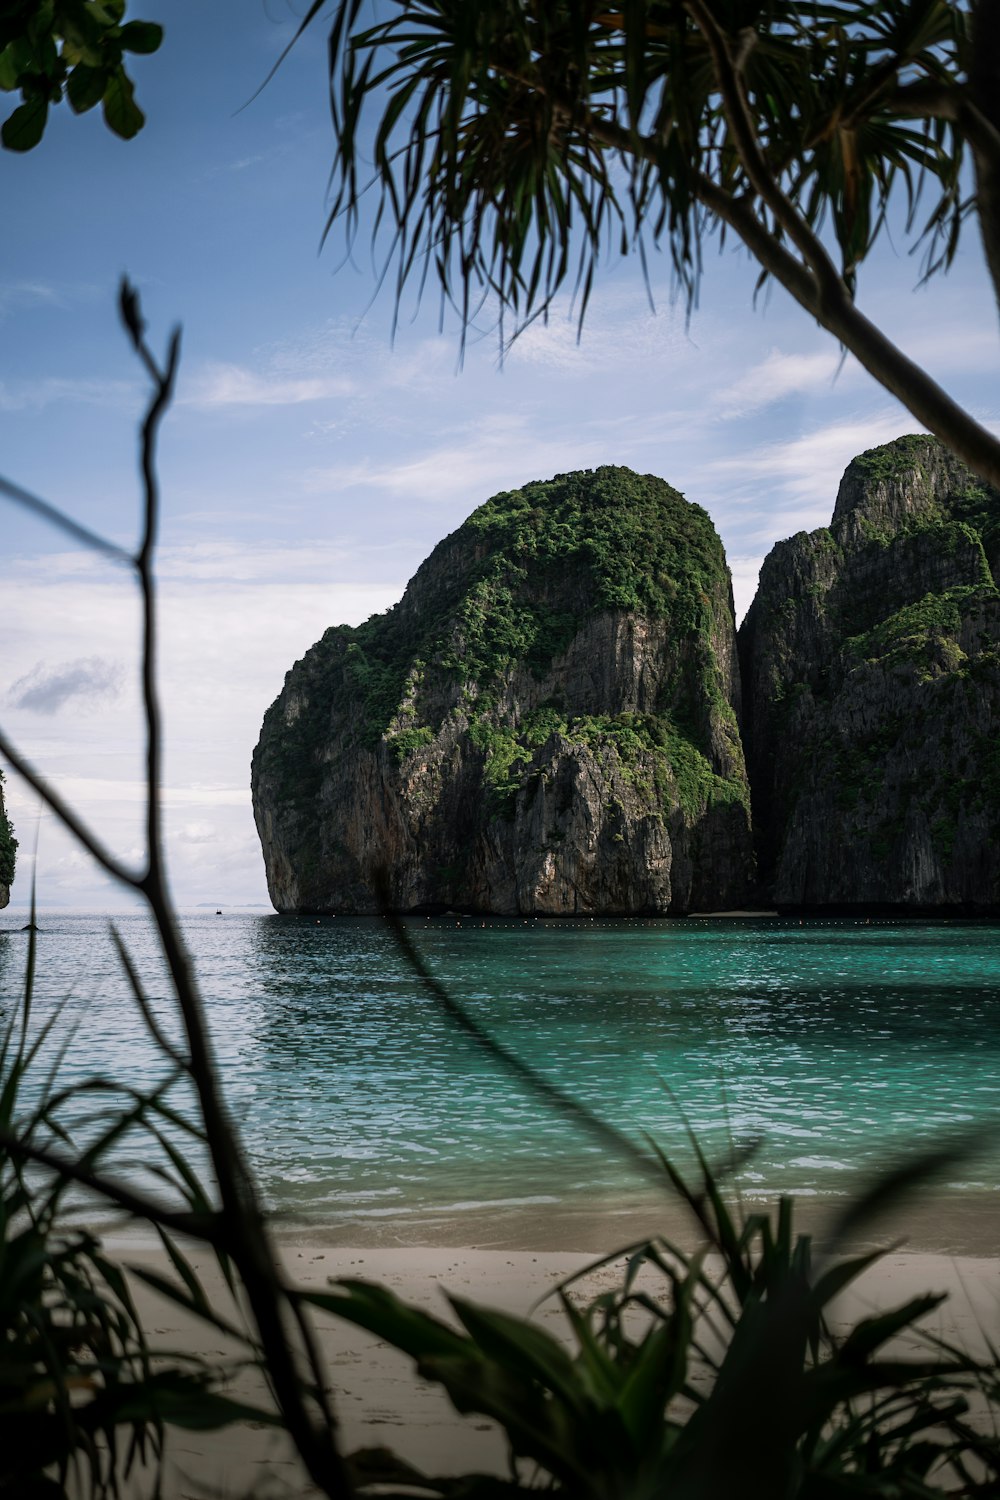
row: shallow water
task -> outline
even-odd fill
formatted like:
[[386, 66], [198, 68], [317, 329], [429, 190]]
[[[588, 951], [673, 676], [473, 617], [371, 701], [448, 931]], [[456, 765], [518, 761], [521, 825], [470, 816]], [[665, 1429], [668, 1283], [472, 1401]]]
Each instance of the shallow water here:
[[[647, 1133], [677, 1161], [690, 1164], [685, 1118], [714, 1157], [759, 1137], [760, 1146], [738, 1175], [744, 1192], [828, 1197], [854, 1190], [861, 1174], [951, 1127], [1000, 1118], [1000, 928], [990, 924], [753, 918], [668, 921], [511, 921], [448, 917], [409, 923], [420, 949], [441, 979], [492, 1034], [580, 1101], [638, 1141]], [[272, 1207], [322, 1225], [432, 1223], [504, 1208], [543, 1216], [648, 1202], [650, 1189], [635, 1173], [517, 1085], [451, 1025], [412, 975], [382, 921], [227, 914], [185, 917], [229, 1099]], [[98, 1073], [144, 1088], [166, 1071], [127, 991], [104, 918], [41, 915], [35, 1022], [58, 1011], [55, 1042], [74, 1033], [58, 1074], [64, 1084]], [[0, 989], [11, 1011], [20, 992], [27, 941], [16, 915], [0, 916]], [[159, 1010], [166, 1015], [166, 991], [145, 918], [117, 921]], [[1000, 1149], [994, 1146], [952, 1173], [951, 1189], [969, 1197], [1000, 1186]], [[145, 1151], [134, 1147], [133, 1171], [149, 1166]]]

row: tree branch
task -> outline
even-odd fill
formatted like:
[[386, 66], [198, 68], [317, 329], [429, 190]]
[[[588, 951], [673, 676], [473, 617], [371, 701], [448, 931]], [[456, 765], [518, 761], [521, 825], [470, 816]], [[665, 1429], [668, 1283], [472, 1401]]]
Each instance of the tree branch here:
[[901, 401], [922, 424], [979, 475], [1000, 490], [1000, 440], [979, 424], [920, 367], [899, 349], [877, 326], [864, 316], [847, 293], [836, 299], [821, 296], [808, 271], [776, 240], [746, 202], [732, 197], [707, 177], [699, 178], [696, 189], [702, 202], [737, 233], [763, 267], [852, 354], [873, 377]]
[[19, 776], [35, 791], [42, 801], [70, 833], [102, 868], [117, 881], [134, 889], [139, 889], [142, 877], [138, 872], [133, 873], [111, 853], [57, 792], [49, 786], [43, 778], [17, 749], [4, 732], [0, 729], [0, 755], [7, 759]]
[[684, 7], [704, 37], [710, 53], [726, 119], [741, 162], [751, 185], [774, 215], [776, 221], [799, 251], [815, 278], [819, 294], [833, 303], [847, 294], [843, 280], [819, 239], [811, 230], [771, 173], [759, 144], [753, 119], [739, 73], [732, 58], [728, 41], [702, 0], [683, 0]]
[[[789, 294], [842, 344], [874, 378], [887, 389], [933, 434], [980, 476], [1000, 490], [1000, 440], [981, 425], [860, 311], [829, 262], [834, 284], [822, 288], [811, 267], [796, 258], [757, 215], [749, 199], [735, 197], [702, 172], [693, 178], [693, 189], [700, 203], [737, 234], [757, 261]], [[659, 160], [659, 145], [654, 137], [638, 137], [611, 121], [577, 111], [583, 128], [596, 142], [627, 156], [638, 154], [655, 166]]]
[[117, 562], [132, 565], [133, 559], [129, 552], [75, 521], [55, 506], [8, 480], [0, 476], [0, 493], [24, 509], [62, 530], [87, 547], [99, 552]]
[[170, 1209], [144, 1194], [128, 1188], [113, 1180], [82, 1166], [71, 1158], [46, 1147], [31, 1144], [6, 1127], [0, 1126], [0, 1147], [14, 1159], [44, 1167], [61, 1180], [72, 1181], [120, 1208], [134, 1217], [201, 1240], [219, 1249], [230, 1250], [225, 1222], [219, 1214], [205, 1215], [179, 1212]]
[[[147, 870], [137, 883], [153, 915], [184, 1025], [189, 1051], [189, 1073], [196, 1091], [221, 1202], [228, 1252], [240, 1275], [257, 1329], [277, 1401], [289, 1432], [313, 1481], [330, 1497], [350, 1497], [354, 1488], [337, 1446], [332, 1419], [318, 1427], [306, 1406], [302, 1379], [290, 1335], [295, 1316], [276, 1268], [276, 1258], [253, 1177], [218, 1086], [218, 1073], [198, 986], [167, 889], [159, 804], [159, 779], [161, 760], [161, 719], [156, 682], [157, 616], [153, 562], [159, 511], [159, 492], [155, 464], [155, 448], [159, 425], [171, 399], [179, 354], [179, 331], [172, 335], [164, 368], [160, 369], [146, 343], [137, 293], [125, 280], [120, 291], [120, 312], [134, 347], [150, 375], [155, 389], [142, 426], [141, 454], [144, 500], [143, 540], [134, 562], [139, 577], [143, 604], [142, 682], [147, 735]], [[306, 1357], [311, 1360], [314, 1352], [307, 1344]]]

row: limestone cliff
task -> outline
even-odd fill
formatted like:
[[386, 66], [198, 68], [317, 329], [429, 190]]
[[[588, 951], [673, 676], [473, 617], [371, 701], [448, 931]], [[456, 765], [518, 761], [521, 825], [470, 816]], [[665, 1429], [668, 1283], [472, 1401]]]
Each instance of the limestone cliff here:
[[375, 871], [384, 870], [391, 904], [400, 911], [457, 908], [499, 913], [652, 913], [731, 905], [744, 897], [752, 869], [748, 792], [738, 728], [739, 688], [730, 582], [721, 545], [707, 515], [659, 479], [609, 467], [565, 475], [492, 498], [434, 550], [394, 608], [356, 628], [332, 627], [292, 670], [266, 717], [253, 762], [253, 800], [272, 902], [281, 911], [371, 912]]
[[14, 875], [17, 841], [13, 835], [13, 830], [6, 815], [3, 796], [3, 773], [0, 771], [0, 910], [9, 904], [10, 888]]
[[996, 584], [1000, 547], [1000, 495], [986, 488], [932, 438], [906, 437], [855, 458], [843, 477], [830, 527], [779, 543], [765, 561], [756, 598], [739, 633], [745, 710], [744, 732], [761, 873], [779, 907], [872, 906], [995, 912], [1000, 910], [1000, 599]]

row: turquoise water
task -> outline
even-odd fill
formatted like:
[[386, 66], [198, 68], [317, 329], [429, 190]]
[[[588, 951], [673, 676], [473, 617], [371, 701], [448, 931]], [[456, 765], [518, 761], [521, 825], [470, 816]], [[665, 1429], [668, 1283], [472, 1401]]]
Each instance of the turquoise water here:
[[[454, 917], [410, 922], [419, 946], [439, 976], [493, 1034], [595, 1111], [637, 1139], [647, 1132], [680, 1160], [689, 1160], [681, 1111], [714, 1153], [760, 1136], [760, 1149], [739, 1176], [744, 1191], [830, 1197], [853, 1189], [857, 1176], [950, 1126], [1000, 1117], [1000, 927], [974, 923], [795, 921], [763, 918], [668, 921], [488, 921]], [[642, 1199], [649, 1187], [525, 1093], [453, 1029], [415, 980], [381, 921], [226, 915], [184, 919], [201, 980], [227, 1093], [271, 1205], [292, 1217], [326, 1225], [431, 1221], [494, 1206], [546, 1212]], [[119, 974], [105, 919], [42, 915], [37, 1018], [58, 1012], [57, 1035], [74, 1034], [59, 1075], [64, 1083], [100, 1073], [144, 1087], [165, 1071]], [[0, 993], [16, 1004], [28, 941], [9, 910], [0, 919]], [[162, 1011], [166, 992], [147, 923], [131, 916], [118, 923]], [[952, 1187], [973, 1195], [1000, 1187], [1000, 1150], [966, 1164]]]

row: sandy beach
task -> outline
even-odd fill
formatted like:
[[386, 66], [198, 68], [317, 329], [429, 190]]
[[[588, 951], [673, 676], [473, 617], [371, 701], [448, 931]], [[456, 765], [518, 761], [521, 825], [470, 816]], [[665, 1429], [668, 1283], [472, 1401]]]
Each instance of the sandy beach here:
[[[429, 1472], [505, 1471], [506, 1450], [499, 1431], [484, 1418], [458, 1418], [441, 1391], [416, 1378], [411, 1362], [369, 1336], [324, 1314], [315, 1319], [345, 1451], [385, 1445]], [[303, 1237], [285, 1230], [279, 1253], [290, 1281], [317, 1288], [338, 1277], [358, 1277], [383, 1283], [404, 1299], [446, 1315], [445, 1289], [499, 1308], [525, 1314], [561, 1280], [594, 1260], [592, 1241], [571, 1249], [397, 1244], [337, 1245], [315, 1231]], [[958, 1240], [954, 1224], [976, 1225], [971, 1245], [921, 1250], [919, 1237], [909, 1247], [891, 1250], [843, 1299], [835, 1321], [843, 1326], [870, 1311], [895, 1305], [928, 1291], [948, 1293], [948, 1301], [929, 1321], [930, 1330], [970, 1348], [982, 1348], [983, 1336], [1000, 1337], [1000, 1260], [982, 1252], [997, 1222], [992, 1205], [980, 1202], [951, 1217], [951, 1233], [941, 1234], [948, 1219], [942, 1207], [923, 1216], [926, 1227], [936, 1221], [939, 1240]], [[165, 1500], [202, 1500], [210, 1494], [226, 1498], [304, 1496], [315, 1494], [286, 1438], [265, 1426], [248, 1425], [208, 1435], [171, 1431]], [[176, 1306], [137, 1284], [140, 1308], [155, 1348], [195, 1350], [220, 1363], [234, 1354], [212, 1328], [184, 1315]], [[117, 1258], [127, 1265], [165, 1267], [162, 1252], [126, 1238], [109, 1243]], [[216, 1307], [225, 1308], [229, 1299], [211, 1256], [195, 1249], [191, 1255]], [[586, 1289], [595, 1292], [615, 1284], [623, 1263], [617, 1262], [592, 1275]], [[544, 1327], [559, 1332], [564, 1319], [551, 1299], [534, 1312]], [[258, 1377], [243, 1372], [231, 1387], [246, 1397], [264, 1398]], [[603, 1223], [603, 1248], [627, 1242], [624, 1225]], [[546, 1239], [545, 1224], [539, 1222], [537, 1240]]]

